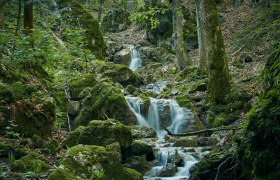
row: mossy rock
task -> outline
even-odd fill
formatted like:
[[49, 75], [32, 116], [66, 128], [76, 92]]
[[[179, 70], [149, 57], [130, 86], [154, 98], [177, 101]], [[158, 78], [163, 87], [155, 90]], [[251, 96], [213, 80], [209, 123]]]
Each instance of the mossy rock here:
[[[63, 18], [67, 18], [66, 22], [71, 23], [74, 25], [79, 26], [86, 30], [85, 31], [84, 35], [83, 33], [84, 38], [86, 41], [86, 47], [93, 52], [97, 59], [103, 59], [105, 58], [106, 50], [106, 46], [104, 42], [102, 33], [100, 29], [98, 21], [93, 17], [91, 13], [84, 9], [83, 6], [76, 1], [74, 0], [60, 0], [56, 2], [58, 3], [58, 5], [62, 8], [68, 7], [67, 11], [63, 11], [62, 16], [66, 16]], [[77, 25], [77, 19], [79, 19], [79, 23]], [[69, 18], [69, 16], [73, 17], [75, 18]]]
[[130, 24], [131, 23], [129, 18], [130, 14], [130, 13], [123, 9], [115, 9], [111, 11], [106, 15], [104, 17], [101, 24], [103, 32], [119, 32], [124, 30], [127, 29]]
[[81, 178], [94, 179], [102, 179], [106, 180], [113, 179], [119, 180], [128, 179], [142, 179], [141, 174], [134, 170], [128, 169], [123, 167], [117, 157], [111, 152], [107, 151], [104, 147], [100, 146], [88, 145], [78, 145], [69, 149], [65, 158], [60, 161], [60, 164], [66, 169], [73, 173], [77, 177]]
[[68, 170], [60, 168], [58, 168], [52, 172], [48, 177], [48, 180], [78, 180], [78, 178]]
[[87, 87], [93, 87], [97, 84], [96, 77], [94, 74], [84, 74], [80, 76], [73, 77], [70, 82], [70, 88], [71, 98], [75, 100], [80, 100], [83, 98], [81, 97], [80, 96], [81, 91]]
[[280, 175], [280, 153], [280, 120], [280, 88], [279, 84], [280, 78], [280, 45], [269, 57], [263, 73], [264, 82], [263, 80], [264, 89], [257, 103], [247, 114], [245, 119], [244, 128], [235, 139], [238, 145], [237, 151], [239, 163], [241, 164], [243, 171], [243, 176], [248, 179], [278, 179]]
[[119, 83], [125, 87], [129, 85], [137, 86], [141, 84], [141, 80], [138, 74], [135, 73], [130, 69], [126, 66], [121, 64], [115, 64], [111, 62], [99, 61], [94, 61], [92, 66], [94, 67], [93, 71], [98, 73], [102, 74], [102, 78], [109, 78], [115, 83]]
[[32, 152], [27, 155], [16, 161], [14, 163], [12, 167], [12, 171], [17, 172], [28, 172], [30, 171], [38, 173], [44, 172], [50, 169], [50, 167], [47, 163], [47, 159], [43, 156], [34, 152]]
[[84, 127], [80, 127], [75, 130], [76, 131], [71, 132], [68, 138], [65, 143], [67, 146], [71, 147], [78, 144], [96, 145], [103, 146], [109, 145], [115, 142], [119, 142], [122, 152], [124, 153], [127, 148], [129, 147], [132, 142], [132, 136], [130, 128], [115, 120], [109, 119], [111, 120], [102, 121], [94, 120], [89, 123], [88, 126]]
[[136, 119], [133, 113], [131, 112], [129, 107], [122, 92], [116, 87], [110, 83], [106, 82], [100, 82], [95, 86], [93, 87], [90, 93], [87, 97], [83, 99], [82, 104], [82, 109], [77, 117], [74, 121], [74, 127], [77, 127], [81, 125], [87, 125], [90, 120], [96, 119], [103, 120], [109, 118], [114, 118], [119, 120], [125, 124], [136, 124]]
[[49, 97], [46, 97], [46, 99], [35, 99], [31, 100], [31, 99], [21, 101], [17, 101], [14, 105], [15, 111], [15, 124], [19, 126], [15, 128], [18, 133], [27, 137], [32, 137], [34, 133], [43, 138], [45, 138], [51, 135], [52, 129], [53, 128], [56, 115], [55, 114], [55, 106], [53, 98]]
[[[191, 175], [189, 179], [192, 180], [199, 180], [206, 179], [213, 180], [218, 178], [219, 179], [237, 179], [239, 178], [241, 174], [240, 167], [236, 166], [236, 160], [233, 156], [233, 155], [235, 151], [234, 149], [219, 149], [217, 148], [212, 151], [208, 154], [195, 166], [194, 171]], [[220, 166], [224, 161], [224, 166]], [[219, 173], [217, 172], [219, 169]]]
[[131, 155], [134, 156], [140, 156], [145, 155], [146, 157], [146, 159], [150, 161], [155, 159], [155, 155], [154, 155], [152, 146], [149, 145], [143, 142], [139, 141], [134, 141], [131, 145], [130, 150], [129, 150]]

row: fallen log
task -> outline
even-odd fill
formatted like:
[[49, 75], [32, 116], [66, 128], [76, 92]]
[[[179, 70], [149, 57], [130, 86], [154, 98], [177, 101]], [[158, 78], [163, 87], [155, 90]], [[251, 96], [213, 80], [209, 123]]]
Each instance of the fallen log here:
[[209, 135], [216, 131], [231, 130], [237, 130], [241, 129], [240, 127], [236, 126], [226, 126], [215, 128], [207, 129], [196, 131], [189, 132], [180, 134], [176, 134], [172, 133], [172, 132], [162, 125], [162, 127], [163, 127], [166, 132], [167, 130], [168, 135], [173, 136], [190, 136], [202, 134], [206, 134]]

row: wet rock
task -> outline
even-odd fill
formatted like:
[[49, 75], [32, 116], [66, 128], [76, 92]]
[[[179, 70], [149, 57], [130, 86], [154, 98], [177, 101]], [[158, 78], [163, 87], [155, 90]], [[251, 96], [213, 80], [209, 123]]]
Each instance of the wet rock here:
[[129, 18], [130, 14], [130, 13], [123, 9], [116, 9], [111, 11], [106, 15], [104, 16], [101, 24], [102, 30], [105, 32], [118, 32], [126, 30], [129, 27], [130, 23], [131, 23]]
[[166, 177], [172, 177], [177, 171], [177, 166], [175, 164], [167, 163], [165, 168], [160, 172], [159, 176]]
[[151, 165], [147, 160], [146, 155], [141, 155], [143, 156], [132, 156], [128, 157], [124, 165], [126, 167], [134, 169], [138, 171], [143, 174], [149, 169]]

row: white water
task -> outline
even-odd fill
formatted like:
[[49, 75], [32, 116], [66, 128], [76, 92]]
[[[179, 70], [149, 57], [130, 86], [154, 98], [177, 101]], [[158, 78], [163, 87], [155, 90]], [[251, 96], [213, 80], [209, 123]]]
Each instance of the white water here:
[[[167, 129], [174, 133], [184, 133], [186, 128], [187, 123], [190, 121], [194, 121], [194, 117], [190, 110], [180, 107], [175, 100], [171, 100], [150, 98], [150, 104], [148, 114], [146, 119], [144, 116], [142, 111], [141, 113], [141, 106], [143, 105], [143, 101], [137, 97], [128, 97], [127, 95], [126, 99], [132, 111], [135, 115], [137, 119], [139, 125], [150, 127], [155, 129], [157, 133], [159, 139], [156, 144], [158, 151], [156, 154], [156, 163], [152, 169], [148, 171], [144, 177], [144, 179], [166, 179], [175, 180], [184, 179], [188, 179], [190, 175], [189, 171], [192, 166], [199, 161], [195, 157], [193, 152], [187, 152], [186, 148], [170, 147], [170, 144], [167, 143], [164, 138], [167, 132], [162, 128], [163, 121], [162, 123], [164, 117], [166, 122], [166, 117], [170, 118], [169, 119], [169, 125]], [[161, 177], [162, 174], [169, 171], [168, 169], [175, 166], [171, 159], [176, 153], [179, 158], [183, 161], [181, 167], [175, 167], [176, 169], [172, 176], [168, 177]]]
[[141, 53], [137, 50], [136, 50], [134, 46], [130, 46], [131, 56], [131, 61], [129, 65], [129, 67], [132, 71], [136, 71], [137, 70], [142, 66], [142, 62], [140, 54]]

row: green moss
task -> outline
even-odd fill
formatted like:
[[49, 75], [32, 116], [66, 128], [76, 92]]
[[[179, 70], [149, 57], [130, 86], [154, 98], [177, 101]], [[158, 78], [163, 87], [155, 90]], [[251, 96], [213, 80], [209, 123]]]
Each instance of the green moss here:
[[105, 32], [118, 32], [126, 29], [130, 24], [130, 18], [129, 20], [130, 13], [125, 10], [120, 8], [121, 9], [115, 9], [111, 11], [106, 15], [104, 17], [102, 21], [102, 30]]
[[127, 174], [125, 175], [129, 177], [129, 180], [131, 178], [135, 180], [142, 180], [143, 179], [142, 174], [137, 171], [133, 169], [128, 168], [124, 168], [124, 173]]
[[280, 110], [279, 106], [280, 100], [280, 88], [279, 84], [280, 76], [280, 46], [278, 46], [268, 59], [263, 75], [264, 81], [264, 89], [257, 103], [246, 116], [244, 126], [244, 130], [240, 132], [236, 139], [238, 146], [238, 151], [237, 151], [239, 162], [242, 165], [244, 177], [248, 179], [277, 179], [280, 175], [279, 167], [280, 157], [279, 153], [280, 149], [280, 130]]
[[176, 95], [176, 100], [178, 104], [182, 107], [184, 107], [190, 109], [191, 107], [191, 102], [188, 95], [186, 93], [185, 95], [177, 96]]
[[[84, 39], [86, 40], [86, 44], [87, 48], [93, 52], [96, 57], [100, 59], [104, 59], [105, 58], [106, 46], [104, 42], [102, 33], [100, 29], [98, 21], [93, 17], [91, 13], [87, 11], [77, 2], [73, 0], [59, 0], [58, 3], [61, 7], [66, 8], [64, 7], [69, 7], [70, 11], [64, 11], [64, 13], [70, 13], [70, 16], [74, 16], [74, 18], [72, 18], [67, 17], [67, 22], [71, 21], [71, 19], [73, 19], [72, 23], [76, 25], [77, 26], [82, 26], [85, 30]], [[76, 23], [76, 19], [79, 19], [79, 24], [77, 25]]]
[[1, 98], [0, 104], [3, 104], [10, 103], [14, 101], [14, 96], [9, 86], [5, 84], [0, 82], [0, 100]]
[[46, 153], [52, 154], [58, 151], [59, 147], [59, 142], [53, 139], [51, 140], [47, 143], [41, 148], [41, 152]]
[[67, 170], [60, 168], [59, 168], [55, 170], [48, 176], [48, 180], [77, 180], [79, 179], [72, 174], [72, 173]]
[[120, 180], [127, 179], [134, 179], [134, 175], [138, 179], [140, 173], [133, 170], [123, 168], [123, 167], [117, 157], [113, 153], [106, 150], [106, 148], [100, 146], [86, 145], [78, 145], [69, 149], [66, 157], [60, 162], [63, 167], [81, 178], [90, 179], [88, 178], [98, 179], [98, 178], [107, 180], [112, 179]]
[[[240, 167], [236, 166], [236, 159], [234, 159], [233, 154], [234, 156], [235, 149], [220, 149], [216, 148], [204, 157], [195, 167], [194, 171], [191, 176], [189, 180], [202, 179], [216, 179], [218, 176], [218, 179], [236, 179], [240, 178], [241, 173], [240, 171]], [[217, 176], [217, 170], [219, 167], [219, 172]], [[224, 162], [225, 162], [223, 166], [219, 166]]]
[[34, 152], [32, 152], [27, 155], [16, 161], [15, 162], [12, 167], [12, 171], [17, 172], [28, 172], [30, 171], [38, 173], [43, 172], [44, 172], [50, 169], [50, 167], [47, 163], [47, 159], [41, 155]]
[[87, 127], [80, 127], [75, 130], [76, 131], [71, 132], [68, 138], [65, 143], [66, 143], [66, 145], [70, 147], [74, 145], [81, 144], [95, 145], [104, 146], [109, 145], [115, 142], [119, 142], [122, 152], [125, 152], [126, 148], [128, 148], [130, 145], [132, 141], [132, 135], [130, 129], [130, 128], [115, 120], [108, 120], [104, 121], [92, 120]]
[[139, 75], [135, 73], [126, 66], [121, 64], [115, 64], [111, 62], [99, 61], [94, 61], [92, 65], [94, 69], [94, 72], [102, 74], [102, 77], [105, 78], [109, 78], [114, 82], [116, 83], [117, 82], [123, 85], [124, 86], [132, 85], [135, 86], [139, 85], [141, 82]]
[[79, 96], [83, 89], [85, 89], [87, 87], [93, 87], [97, 84], [96, 80], [96, 76], [93, 74], [84, 74], [82, 75], [77, 77], [77, 76], [71, 79], [70, 84], [70, 88], [71, 98], [75, 100], [80, 100], [81, 98]]
[[87, 125], [89, 121], [93, 119], [97, 119], [101, 120], [109, 118], [115, 118], [126, 124], [135, 124], [136, 122], [135, 116], [131, 112], [127, 103], [124, 96], [118, 88], [107, 82], [101, 82], [97, 84], [97, 85], [93, 87], [90, 93], [87, 97], [83, 99], [82, 106], [80, 113], [74, 121], [74, 127], [77, 127], [81, 125]]

